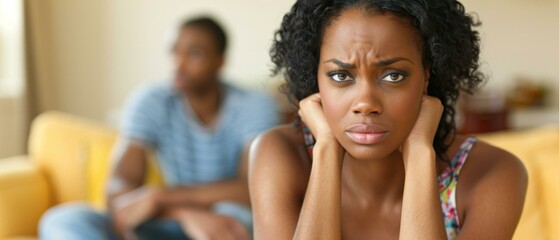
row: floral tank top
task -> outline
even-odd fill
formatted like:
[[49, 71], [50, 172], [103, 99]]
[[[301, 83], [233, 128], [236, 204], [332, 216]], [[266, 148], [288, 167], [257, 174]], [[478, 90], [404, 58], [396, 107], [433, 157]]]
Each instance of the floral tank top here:
[[[458, 181], [460, 172], [464, 164], [471, 149], [477, 140], [475, 137], [468, 137], [462, 144], [458, 152], [451, 161], [449, 167], [444, 170], [438, 177], [439, 190], [444, 222], [448, 240], [456, 239], [460, 231], [461, 227], [457, 213], [456, 196], [456, 188]], [[312, 159], [312, 150], [315, 144], [315, 140], [309, 129], [307, 127], [303, 127], [303, 131], [305, 140], [306, 148], [309, 155]]]

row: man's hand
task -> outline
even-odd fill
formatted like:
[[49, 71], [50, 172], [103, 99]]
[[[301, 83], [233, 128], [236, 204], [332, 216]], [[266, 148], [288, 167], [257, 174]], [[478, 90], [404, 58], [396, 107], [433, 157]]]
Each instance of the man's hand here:
[[126, 239], [133, 239], [132, 230], [140, 224], [150, 218], [156, 215], [159, 209], [158, 200], [163, 191], [162, 189], [153, 187], [144, 186], [126, 193], [115, 198], [113, 202], [113, 217], [116, 230], [118, 234]]
[[240, 222], [233, 218], [216, 214], [204, 209], [182, 208], [177, 208], [172, 210], [171, 217], [179, 221], [185, 234], [191, 238], [197, 240], [251, 240], [247, 230]]

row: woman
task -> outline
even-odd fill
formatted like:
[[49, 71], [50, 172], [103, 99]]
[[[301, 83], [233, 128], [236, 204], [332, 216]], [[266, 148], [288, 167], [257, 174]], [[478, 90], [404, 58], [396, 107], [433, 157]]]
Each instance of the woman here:
[[331, 1], [299, 0], [284, 18], [273, 45], [271, 54], [277, 73], [282, 71], [287, 81], [287, 94], [299, 103], [299, 115], [303, 123], [277, 127], [260, 136], [252, 145], [249, 181], [254, 218], [255, 239], [511, 239], [522, 210], [527, 182], [527, 174], [521, 162], [511, 154], [470, 137], [455, 135], [454, 106], [460, 90], [472, 92], [484, 78], [478, 71], [479, 39], [477, 31], [471, 29], [478, 24], [458, 1], [446, 0], [337, 0]]

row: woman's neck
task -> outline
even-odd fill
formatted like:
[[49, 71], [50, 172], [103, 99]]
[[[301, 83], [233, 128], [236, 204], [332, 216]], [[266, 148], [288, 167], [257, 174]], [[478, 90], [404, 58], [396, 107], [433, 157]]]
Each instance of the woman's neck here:
[[402, 155], [399, 151], [395, 151], [390, 155], [383, 159], [373, 160], [359, 160], [352, 157], [346, 153], [344, 160], [342, 171], [342, 186], [347, 190], [349, 194], [358, 198], [361, 204], [368, 205], [374, 202], [397, 202], [401, 201], [403, 192], [405, 175], [403, 160]]

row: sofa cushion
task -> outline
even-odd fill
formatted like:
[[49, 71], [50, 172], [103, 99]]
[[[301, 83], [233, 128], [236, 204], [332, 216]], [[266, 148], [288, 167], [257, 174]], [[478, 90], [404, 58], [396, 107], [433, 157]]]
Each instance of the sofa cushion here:
[[537, 128], [518, 131], [511, 131], [486, 134], [479, 135], [478, 138], [500, 148], [507, 150], [519, 158], [524, 164], [527, 170], [529, 178], [528, 187], [523, 212], [516, 231], [514, 239], [549, 239], [546, 235], [549, 231], [547, 214], [548, 208], [542, 204], [545, 198], [542, 194], [543, 188], [549, 184], [549, 180], [543, 179], [540, 176], [544, 170], [537, 159], [537, 155], [545, 149], [549, 149], [556, 148], [559, 143], [559, 127], [555, 126], [545, 126]]
[[91, 143], [100, 141], [113, 142], [116, 137], [116, 132], [100, 123], [72, 115], [58, 112], [48, 112], [42, 114], [33, 121], [29, 143], [29, 156], [45, 174], [52, 190], [53, 202], [55, 204], [85, 199], [83, 178], [84, 174], [83, 165], [88, 162], [89, 154], [89, 147]]
[[[98, 209], [106, 209], [106, 200], [105, 195], [106, 185], [110, 172], [110, 167], [111, 165], [110, 160], [113, 146], [113, 142], [101, 141], [92, 142], [89, 147], [89, 157], [85, 166], [85, 192], [86, 200]], [[152, 185], [162, 185], [163, 181], [158, 168], [151, 153], [149, 154], [148, 161], [148, 165], [146, 179], [146, 183]]]
[[10, 238], [11, 237], [25, 235], [35, 235], [37, 231], [36, 227], [42, 214], [51, 205], [49, 190], [46, 179], [40, 170], [25, 156], [19, 156], [0, 160], [0, 239]]
[[95, 207], [99, 209], [105, 209], [105, 187], [110, 171], [110, 163], [109, 159], [112, 147], [112, 143], [102, 142], [94, 142], [89, 147], [89, 157], [85, 165], [85, 174], [84, 178], [85, 186], [84, 193], [85, 191], [86, 201], [90, 203]]
[[546, 216], [547, 227], [549, 231], [549, 239], [559, 239], [559, 142], [557, 142], [557, 146], [553, 148], [544, 149], [540, 152], [536, 154], [536, 160], [540, 167], [539, 175], [537, 176], [541, 184], [541, 196], [546, 210], [544, 215]]
[[39, 240], [37, 239], [39, 238], [30, 236], [26, 237], [24, 236], [21, 236], [17, 237], [12, 237], [2, 239], [4, 240]]

